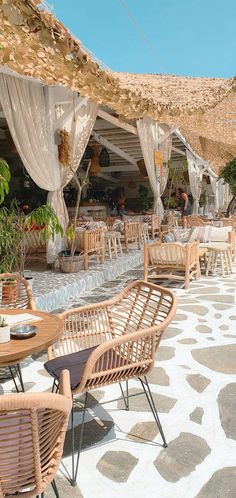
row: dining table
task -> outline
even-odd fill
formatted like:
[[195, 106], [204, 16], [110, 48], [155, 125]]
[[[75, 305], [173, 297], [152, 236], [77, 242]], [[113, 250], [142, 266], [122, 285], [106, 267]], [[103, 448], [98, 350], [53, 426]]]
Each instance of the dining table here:
[[[0, 344], [0, 367], [3, 367], [13, 363], [18, 364], [24, 359], [32, 354], [46, 350], [49, 346], [58, 341], [62, 333], [63, 327], [63, 321], [58, 316], [41, 311], [29, 309], [1, 309], [1, 317], [3, 314], [6, 319], [9, 315], [9, 321], [11, 321], [10, 317], [13, 317], [19, 320], [14, 326], [26, 324], [36, 326], [35, 334], [31, 337], [23, 338], [11, 338], [10, 341]], [[31, 318], [24, 321], [24, 315], [22, 314], [31, 315]]]

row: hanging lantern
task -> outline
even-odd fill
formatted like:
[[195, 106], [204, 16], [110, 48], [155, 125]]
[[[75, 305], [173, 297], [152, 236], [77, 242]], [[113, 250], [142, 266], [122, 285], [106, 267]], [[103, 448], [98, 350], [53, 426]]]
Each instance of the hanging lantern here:
[[134, 181], [130, 181], [128, 184], [128, 188], [131, 189], [135, 189], [136, 187], [136, 185]]
[[99, 159], [101, 148], [98, 144], [94, 144], [93, 147], [93, 151], [94, 153], [92, 158], [89, 172], [91, 176], [96, 176], [100, 173], [101, 169]]
[[154, 153], [154, 162], [155, 166], [160, 168], [160, 175], [162, 178], [163, 170], [163, 155], [161, 151], [159, 150], [155, 150]]

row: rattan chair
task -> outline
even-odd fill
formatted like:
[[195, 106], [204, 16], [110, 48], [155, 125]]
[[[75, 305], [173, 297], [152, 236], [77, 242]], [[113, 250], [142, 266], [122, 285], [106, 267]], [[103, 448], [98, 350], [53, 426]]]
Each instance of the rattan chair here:
[[183, 244], [175, 242], [171, 243], [164, 243], [158, 242], [151, 244], [144, 244], [144, 280], [147, 281], [151, 279], [163, 279], [184, 280], [186, 290], [189, 286], [190, 279], [194, 277], [197, 278], [201, 276], [199, 258], [199, 241], [186, 244]]
[[[71, 484], [75, 486], [77, 477], [79, 457], [82, 443], [85, 412], [87, 405], [87, 395], [91, 389], [104, 387], [110, 384], [125, 381], [135, 377], [139, 379], [152, 411], [163, 441], [163, 447], [167, 445], [146, 376], [154, 364], [155, 352], [161, 338], [162, 333], [174, 317], [177, 303], [175, 295], [171, 291], [143, 281], [136, 281], [127, 287], [115, 297], [107, 301], [66, 311], [61, 316], [64, 322], [64, 332], [59, 342], [50, 347], [48, 352], [49, 360], [44, 367], [54, 378], [54, 383], [58, 381], [60, 373], [63, 368], [68, 368], [71, 376], [71, 386], [73, 395], [85, 393], [85, 400], [77, 460], [75, 461], [73, 416], [72, 421], [73, 436], [72, 441], [72, 473]], [[121, 383], [120, 386], [126, 409], [128, 409], [128, 389], [125, 396]]]
[[[2, 309], [36, 309], [35, 303], [33, 297], [31, 288], [26, 279], [23, 278], [20, 274], [14, 273], [4, 273], [0, 275], [0, 313]], [[14, 382], [16, 390], [19, 391], [16, 381], [16, 377], [18, 377], [22, 391], [24, 391], [24, 386], [21, 371], [20, 364], [15, 364], [13, 361], [10, 365], [8, 362], [5, 366], [2, 362], [0, 367], [8, 367], [12, 378]]]
[[87, 270], [88, 268], [90, 258], [96, 256], [101, 263], [104, 263], [105, 257], [105, 247], [104, 230], [99, 228], [100, 229], [89, 230], [85, 230], [76, 232], [76, 248], [84, 251], [85, 255], [84, 264], [84, 269]]
[[137, 244], [138, 249], [142, 248], [141, 247], [141, 226], [140, 222], [137, 221], [133, 222], [125, 221], [124, 224], [124, 234], [121, 239], [122, 243], [124, 243], [125, 249], [127, 253], [129, 252], [129, 248], [130, 244]]
[[151, 237], [153, 240], [157, 237], [158, 237], [160, 233], [161, 221], [160, 216], [154, 214], [150, 216], [149, 231], [149, 233]]
[[187, 216], [187, 221], [188, 227], [193, 228], [191, 227], [196, 227], [200, 226], [209, 225], [209, 220], [204, 221], [200, 216], [196, 215], [189, 215], [191, 216]]
[[24, 232], [24, 237], [25, 251], [27, 260], [30, 259], [46, 261], [46, 241], [43, 239], [42, 234], [40, 229], [32, 229]]
[[69, 416], [72, 406], [69, 372], [63, 371], [60, 378], [60, 389], [59, 394], [41, 393], [32, 393], [0, 396], [0, 498], [15, 497], [29, 498], [38, 496], [44, 497], [44, 491], [51, 482], [57, 498], [59, 496], [55, 482], [53, 481], [60, 463]]

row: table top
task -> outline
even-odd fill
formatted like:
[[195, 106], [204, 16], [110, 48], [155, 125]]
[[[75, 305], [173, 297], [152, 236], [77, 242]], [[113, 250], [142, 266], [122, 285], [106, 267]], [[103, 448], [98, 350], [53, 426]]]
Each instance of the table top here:
[[[22, 339], [12, 339], [8, 342], [0, 344], [0, 366], [16, 360], [19, 361], [32, 354], [46, 349], [60, 338], [62, 332], [63, 324], [62, 320], [58, 317], [54, 315], [40, 311], [24, 309], [23, 310], [17, 309], [10, 310], [8, 309], [1, 309], [1, 315], [10, 315], [28, 313], [36, 316], [36, 321], [29, 324], [35, 325], [37, 329], [36, 335], [30, 338]], [[42, 319], [37, 321], [37, 317]]]

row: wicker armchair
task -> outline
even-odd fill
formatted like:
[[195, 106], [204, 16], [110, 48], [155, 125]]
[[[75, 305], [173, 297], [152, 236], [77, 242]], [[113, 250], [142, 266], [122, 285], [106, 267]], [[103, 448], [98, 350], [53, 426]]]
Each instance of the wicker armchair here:
[[[132, 378], [139, 378], [162, 437], [164, 447], [167, 446], [165, 438], [147, 380], [146, 375], [154, 365], [155, 351], [160, 341], [162, 333], [174, 317], [177, 304], [176, 297], [171, 291], [143, 281], [136, 281], [128, 286], [119, 294], [108, 301], [66, 311], [60, 316], [64, 321], [64, 333], [59, 342], [50, 347], [48, 353], [50, 361], [46, 363], [45, 368], [55, 378], [54, 383], [58, 381], [60, 373], [63, 368], [68, 368], [71, 375], [71, 386], [73, 395], [85, 392], [85, 400], [82, 424], [80, 434], [79, 450], [75, 464], [74, 447], [72, 449], [72, 475], [71, 484], [75, 485], [77, 476], [79, 456], [82, 443], [85, 411], [87, 404], [87, 395], [89, 390], [102, 387], [110, 384], [128, 380]], [[121, 390], [126, 408], [128, 410], [128, 389], [125, 396], [120, 383]], [[72, 438], [72, 444], [74, 445], [74, 438]]]
[[41, 234], [41, 230], [31, 229], [32, 230], [25, 231], [24, 235], [25, 251], [27, 259], [33, 259], [46, 261], [46, 241], [42, 238]]
[[59, 496], [54, 479], [61, 459], [68, 420], [72, 405], [70, 386], [69, 372], [65, 371], [61, 373], [60, 384], [60, 394], [41, 393], [34, 393], [0, 396], [0, 443], [1, 447], [0, 456], [0, 498], [19, 496], [29, 498], [39, 495], [43, 496], [44, 491], [51, 482], [57, 498]]
[[3, 308], [36, 309], [35, 303], [33, 297], [31, 288], [28, 283], [27, 280], [17, 273], [4, 273], [0, 275], [0, 309]]
[[96, 229], [94, 230], [88, 230], [78, 231], [76, 234], [76, 244], [78, 249], [83, 250], [85, 254], [84, 265], [84, 269], [87, 271], [90, 257], [96, 256], [102, 264], [105, 258], [105, 248], [104, 229]]
[[[36, 309], [35, 303], [33, 297], [31, 288], [28, 283], [20, 274], [5, 273], [0, 275], [0, 310], [6, 308], [10, 309], [14, 308], [25, 309]], [[21, 371], [20, 364], [15, 364], [13, 361], [11, 364], [7, 363], [6, 365], [1, 364], [1, 366], [8, 367], [12, 378], [14, 382], [16, 390], [19, 391], [15, 378], [18, 377], [22, 391], [24, 391], [24, 386]]]
[[209, 220], [207, 221], [203, 221], [201, 217], [197, 215], [189, 215], [191, 216], [187, 216], [187, 221], [188, 225], [190, 228], [195, 227], [207, 225], [209, 225]]
[[200, 277], [199, 250], [199, 241], [187, 244], [175, 243], [161, 243], [159, 242], [151, 244], [144, 244], [144, 280], [147, 281], [151, 279], [164, 279], [183, 280], [185, 283], [185, 290], [189, 287], [189, 280], [194, 277], [196, 278]]

